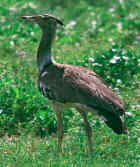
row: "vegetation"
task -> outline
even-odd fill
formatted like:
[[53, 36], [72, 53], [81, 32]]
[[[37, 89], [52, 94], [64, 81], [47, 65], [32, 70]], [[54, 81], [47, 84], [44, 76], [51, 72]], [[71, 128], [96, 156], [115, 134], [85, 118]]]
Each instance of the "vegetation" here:
[[[126, 1], [122, 0], [113, 1], [101, 0], [100, 1], [84, 0], [79, 1], [49, 0], [39, 0], [41, 1], [30, 0], [26, 1], [6, 0], [1, 2], [0, 7], [0, 89], [0, 167], [27, 167], [31, 166], [36, 167], [86, 167], [140, 167], [140, 161], [140, 94], [139, 80], [140, 74], [140, 22], [139, 18], [140, 0], [130, 0]], [[26, 23], [20, 18], [21, 16], [44, 12], [52, 14], [62, 19], [65, 24], [64, 28], [60, 27], [57, 32], [57, 38], [53, 50], [53, 54], [57, 62], [85, 66], [97, 72], [114, 91], [125, 101], [127, 111], [125, 119], [127, 125], [130, 132], [129, 136], [123, 135], [119, 136], [113, 133], [97, 116], [93, 117], [89, 112], [89, 119], [91, 123], [93, 131], [93, 142], [94, 154], [92, 158], [88, 156], [88, 151], [83, 121], [78, 113], [72, 108], [63, 112], [63, 122], [65, 126], [65, 136], [62, 150], [62, 154], [58, 156], [56, 146], [57, 141], [56, 134], [56, 119], [51, 107], [47, 102], [47, 99], [42, 96], [37, 87], [36, 81], [38, 72], [37, 70], [35, 53], [40, 39], [41, 32], [39, 28], [31, 23]]]

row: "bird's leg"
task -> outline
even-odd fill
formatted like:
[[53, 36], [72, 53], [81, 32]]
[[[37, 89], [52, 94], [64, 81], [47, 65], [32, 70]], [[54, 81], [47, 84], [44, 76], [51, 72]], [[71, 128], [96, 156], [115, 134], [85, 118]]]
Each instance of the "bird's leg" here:
[[61, 109], [62, 109], [60, 105], [54, 104], [53, 103], [53, 107], [55, 114], [56, 112], [57, 122], [57, 127], [58, 141], [58, 152], [61, 152], [61, 148], [63, 136], [64, 131], [63, 130], [63, 123], [61, 115]]
[[91, 155], [93, 155], [92, 141], [92, 130], [88, 121], [87, 116], [87, 115], [84, 111], [78, 110], [82, 116], [85, 122], [86, 136], [87, 134], [88, 142], [89, 150]]

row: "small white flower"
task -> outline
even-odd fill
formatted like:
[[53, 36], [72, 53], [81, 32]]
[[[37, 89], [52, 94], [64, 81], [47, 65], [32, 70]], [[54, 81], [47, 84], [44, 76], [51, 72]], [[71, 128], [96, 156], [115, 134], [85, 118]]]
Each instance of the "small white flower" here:
[[121, 58], [118, 56], [114, 56], [115, 61], [116, 60], [119, 60]]
[[96, 14], [93, 12], [91, 12], [90, 15], [93, 16]]
[[120, 89], [118, 88], [114, 88], [115, 91], [118, 91]]
[[132, 104], [131, 107], [133, 109], [137, 108], [136, 107], [136, 106]]
[[1, 110], [0, 108], [0, 115], [3, 111], [2, 108]]
[[105, 58], [105, 55], [102, 55], [102, 58]]
[[8, 9], [12, 12], [16, 12], [17, 10], [17, 8], [15, 7], [11, 7]]
[[99, 31], [102, 32], [105, 30], [102, 28], [100, 28]]
[[31, 2], [30, 1], [29, 6], [34, 9], [38, 7], [33, 3]]
[[140, 145], [140, 138], [138, 138], [138, 142]]
[[118, 56], [114, 56], [110, 61], [110, 63], [115, 64], [117, 61], [118, 60], [121, 58]]
[[120, 21], [117, 25], [118, 30], [121, 31], [122, 29], [122, 23]]
[[75, 22], [74, 20], [70, 22], [66, 25], [66, 29], [69, 29], [73, 28], [76, 24], [76, 20]]
[[87, 60], [92, 63], [95, 61], [94, 58], [91, 57]]
[[41, 115], [40, 118], [41, 120], [45, 120], [44, 119]]
[[97, 121], [96, 120], [92, 120], [91, 125], [92, 126], [94, 126], [95, 125]]
[[97, 24], [95, 20], [91, 22], [92, 25], [96, 25]]
[[116, 59], [112, 59], [111, 58], [110, 63], [114, 64], [118, 61]]
[[117, 83], [121, 83], [121, 80], [119, 79], [118, 78]]
[[108, 41], [111, 42], [114, 40], [111, 38], [109, 38]]
[[119, 0], [121, 5], [122, 4], [124, 3], [123, 0]]
[[126, 60], [130, 59], [126, 56], [123, 56], [124, 61], [125, 60]]
[[133, 115], [132, 112], [125, 112], [126, 115], [131, 116]]
[[114, 12], [116, 10], [114, 8], [110, 8], [109, 10], [110, 12]]
[[92, 63], [93, 66], [103, 66], [101, 64], [97, 63]]
[[13, 39], [17, 38], [17, 35], [15, 34], [13, 35], [12, 36]]
[[28, 146], [30, 144], [30, 140], [28, 140], [27, 142]]
[[14, 43], [14, 41], [10, 41], [11, 46], [12, 46], [16, 45]]
[[25, 52], [23, 51], [16, 51], [16, 52], [20, 57], [21, 55], [22, 60], [23, 59], [27, 56]]
[[113, 48], [112, 51], [115, 52], [118, 50]]
[[31, 35], [34, 35], [34, 32], [32, 30]]
[[94, 29], [96, 28], [96, 24], [97, 24], [95, 20], [91, 22], [93, 30]]
[[135, 15], [131, 13], [130, 13], [128, 17], [131, 19], [133, 19], [137, 16]]

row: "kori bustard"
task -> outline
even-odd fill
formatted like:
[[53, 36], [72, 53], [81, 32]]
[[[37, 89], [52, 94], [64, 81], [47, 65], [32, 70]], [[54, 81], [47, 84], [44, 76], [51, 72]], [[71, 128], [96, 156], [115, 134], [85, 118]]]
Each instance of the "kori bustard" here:
[[87, 117], [87, 112], [95, 113], [104, 118], [105, 123], [117, 134], [128, 134], [128, 131], [126, 127], [122, 118], [125, 112], [124, 105], [122, 101], [118, 96], [113, 93], [112, 89], [107, 87], [103, 80], [94, 72], [84, 67], [71, 65], [63, 64], [56, 63], [52, 57], [52, 53], [51, 51], [53, 42], [55, 37], [57, 26], [58, 24], [63, 25], [62, 21], [48, 14], [40, 14], [42, 15], [28, 16], [23, 16], [22, 18], [33, 22], [38, 24], [42, 31], [42, 35], [40, 43], [38, 48], [37, 55], [37, 63], [39, 71], [38, 81], [38, 85], [39, 89], [45, 97], [47, 97], [52, 104], [57, 117], [58, 123], [57, 127], [58, 133], [58, 153], [61, 149], [62, 140], [63, 136], [63, 127], [62, 123], [61, 112], [64, 107], [75, 107], [79, 111], [85, 122], [86, 133], [88, 140], [88, 144], [89, 150], [91, 154], [93, 153], [92, 144], [92, 131], [89, 123]]

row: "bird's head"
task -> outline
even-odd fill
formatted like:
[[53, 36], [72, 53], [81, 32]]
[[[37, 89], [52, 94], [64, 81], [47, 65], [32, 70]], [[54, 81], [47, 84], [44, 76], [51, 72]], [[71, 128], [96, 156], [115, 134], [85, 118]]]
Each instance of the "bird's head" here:
[[37, 24], [44, 30], [49, 27], [53, 28], [51, 29], [55, 28], [56, 30], [57, 24], [64, 25], [62, 21], [61, 21], [57, 18], [49, 14], [39, 14], [41, 15], [27, 16], [22, 16], [23, 19], [30, 21], [32, 21], [32, 22]]

